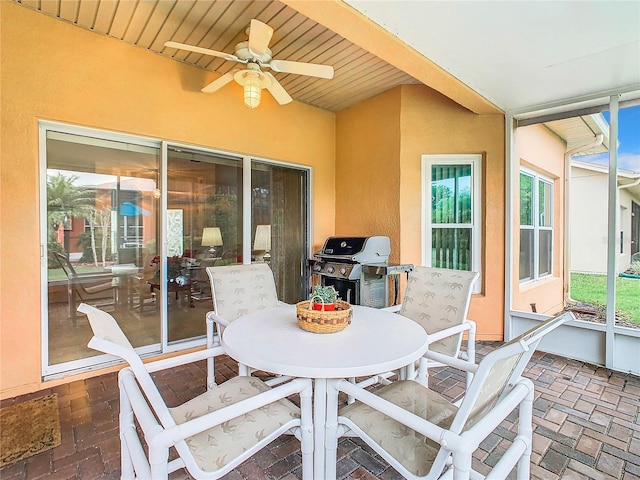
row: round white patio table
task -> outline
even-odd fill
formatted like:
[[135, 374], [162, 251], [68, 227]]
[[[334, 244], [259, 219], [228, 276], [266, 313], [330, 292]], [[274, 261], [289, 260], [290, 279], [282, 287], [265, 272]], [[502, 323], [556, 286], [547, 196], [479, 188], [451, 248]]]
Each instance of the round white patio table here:
[[369, 376], [403, 368], [419, 359], [428, 347], [426, 331], [417, 323], [407, 318], [388, 311], [354, 305], [352, 323], [342, 331], [330, 334], [317, 334], [303, 330], [297, 324], [295, 305], [282, 305], [277, 307], [261, 310], [239, 318], [230, 323], [223, 332], [221, 342], [228, 355], [240, 363], [256, 369], [276, 374], [314, 379], [314, 479], [325, 480], [325, 432], [327, 379]]

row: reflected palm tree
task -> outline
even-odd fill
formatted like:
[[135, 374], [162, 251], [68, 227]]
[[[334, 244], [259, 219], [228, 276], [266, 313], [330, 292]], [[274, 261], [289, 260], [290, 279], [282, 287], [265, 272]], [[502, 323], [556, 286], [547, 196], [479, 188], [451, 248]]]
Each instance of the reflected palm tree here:
[[[63, 225], [67, 225], [72, 218], [91, 218], [95, 213], [95, 190], [82, 186], [74, 185], [78, 178], [76, 175], [67, 176], [60, 174], [47, 177], [47, 193], [48, 225], [49, 239], [54, 240], [59, 226]], [[96, 261], [95, 238], [93, 224], [91, 225], [91, 234], [94, 262]], [[68, 251], [68, 246], [64, 244], [64, 249]]]

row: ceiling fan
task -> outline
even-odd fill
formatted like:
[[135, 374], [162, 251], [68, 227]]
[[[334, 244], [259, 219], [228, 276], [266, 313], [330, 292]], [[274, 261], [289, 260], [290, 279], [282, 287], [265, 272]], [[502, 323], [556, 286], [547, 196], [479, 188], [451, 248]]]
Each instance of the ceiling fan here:
[[273, 34], [273, 29], [268, 25], [257, 20], [253, 19], [247, 29], [248, 40], [236, 44], [234, 54], [226, 53], [171, 41], [166, 42], [165, 46], [213, 56], [240, 63], [246, 66], [241, 69], [234, 69], [204, 87], [201, 91], [207, 93], [215, 92], [233, 80], [244, 87], [244, 102], [247, 107], [254, 108], [260, 104], [262, 88], [266, 88], [279, 104], [283, 105], [292, 101], [291, 97], [274, 76], [271, 72], [263, 71], [266, 67], [275, 72], [299, 74], [327, 79], [332, 79], [334, 74], [333, 66], [284, 60], [273, 59], [271, 51], [268, 46]]

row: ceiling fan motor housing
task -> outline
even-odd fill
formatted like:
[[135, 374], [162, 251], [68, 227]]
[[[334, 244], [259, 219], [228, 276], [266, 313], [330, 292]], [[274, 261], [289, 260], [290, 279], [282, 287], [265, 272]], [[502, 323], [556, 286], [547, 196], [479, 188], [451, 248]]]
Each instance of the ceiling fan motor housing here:
[[272, 53], [270, 49], [266, 48], [264, 53], [261, 55], [256, 54], [249, 49], [249, 41], [244, 41], [239, 43], [235, 47], [235, 54], [240, 60], [245, 61], [253, 62], [264, 64], [269, 63], [272, 59]]
[[235, 81], [239, 84], [243, 86], [251, 79], [255, 82], [257, 79], [260, 88], [267, 88], [271, 85], [271, 81], [269, 77], [264, 74], [256, 63], [248, 63], [247, 68], [239, 71], [235, 72], [234, 77]]

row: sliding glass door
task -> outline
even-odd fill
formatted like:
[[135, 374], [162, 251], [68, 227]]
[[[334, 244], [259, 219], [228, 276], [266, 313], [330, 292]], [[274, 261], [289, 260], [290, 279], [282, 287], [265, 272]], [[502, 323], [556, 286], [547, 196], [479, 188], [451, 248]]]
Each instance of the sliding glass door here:
[[185, 146], [172, 145], [155, 140], [42, 121], [40, 135], [42, 186], [41, 222], [43, 306], [43, 374], [44, 378], [95, 368], [106, 359], [86, 346], [92, 335], [86, 317], [75, 310], [82, 301], [111, 313], [132, 343], [143, 354], [149, 355], [203, 345], [206, 331], [205, 314], [214, 307], [207, 267], [256, 262], [268, 262], [275, 275], [279, 299], [292, 304], [306, 297], [307, 286], [309, 169]]
[[287, 303], [295, 303], [307, 297], [308, 280], [305, 266], [307, 261], [308, 229], [308, 197], [307, 192], [308, 172], [304, 170], [254, 161], [251, 168], [251, 204], [252, 222], [251, 229], [253, 242], [252, 249], [252, 262], [269, 262], [275, 277], [279, 299]]
[[[242, 263], [242, 204], [243, 158], [169, 146], [167, 157], [167, 266], [166, 291], [169, 295], [166, 299], [169, 343], [200, 337], [206, 335], [205, 314], [212, 309], [211, 287], [206, 267]], [[158, 287], [163, 294], [164, 284], [157, 283]]]
[[78, 133], [49, 129], [43, 135], [46, 164], [44, 175], [46, 197], [44, 230], [46, 291], [45, 328], [47, 333], [45, 347], [46, 371], [57, 372], [59, 364], [67, 364], [62, 369], [82, 368], [87, 363], [81, 361], [98, 353], [86, 347], [92, 334], [85, 316], [75, 312], [81, 301], [111, 312], [135, 348], [161, 343], [159, 310], [152, 305], [153, 298], [147, 292], [146, 276], [158, 251], [159, 145], [129, 142], [105, 135], [98, 137], [86, 131]]

